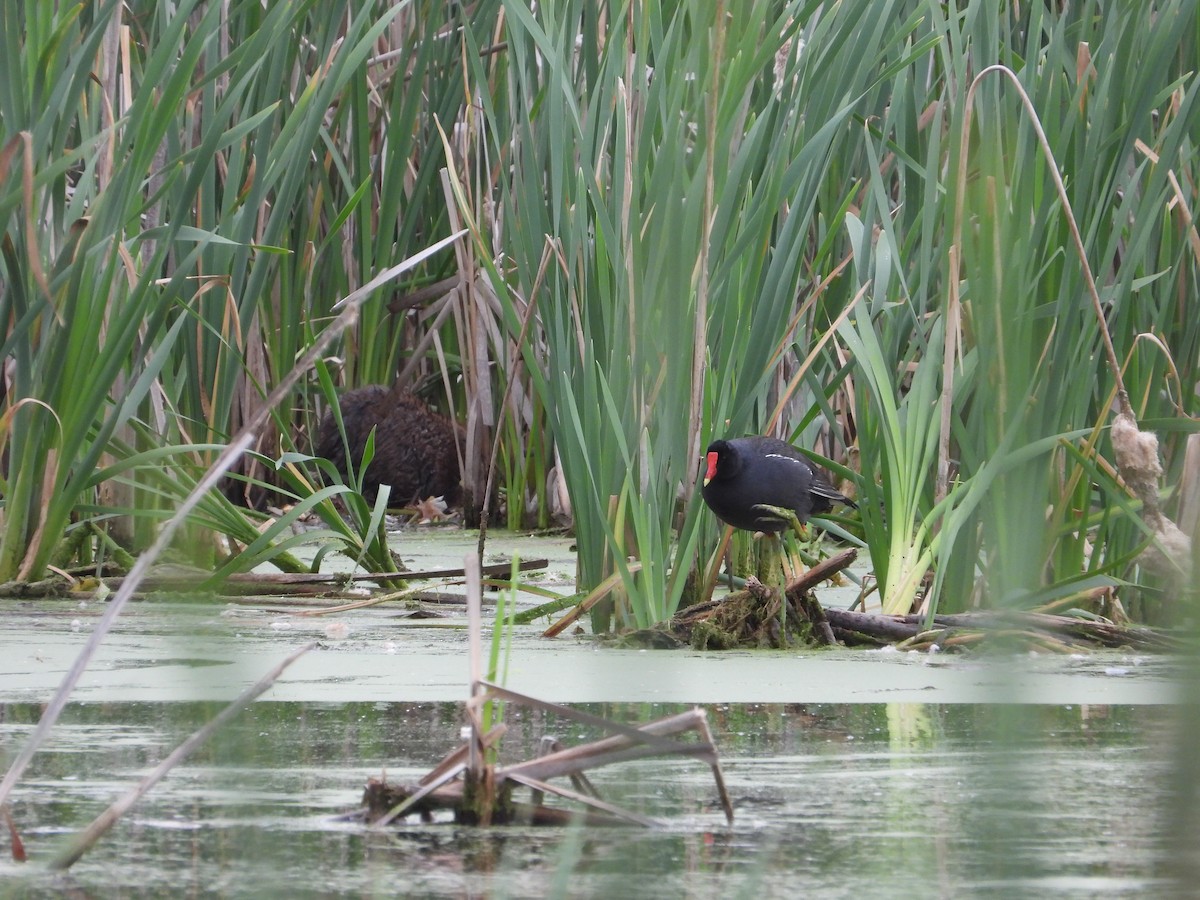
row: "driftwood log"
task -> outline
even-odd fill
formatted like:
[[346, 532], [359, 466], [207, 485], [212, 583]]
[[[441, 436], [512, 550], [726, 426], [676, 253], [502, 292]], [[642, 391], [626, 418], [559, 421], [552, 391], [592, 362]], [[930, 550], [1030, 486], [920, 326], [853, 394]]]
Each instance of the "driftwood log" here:
[[[342, 595], [347, 589], [360, 584], [421, 581], [433, 579], [463, 579], [466, 572], [461, 566], [394, 573], [382, 572], [328, 573], [235, 573], [223, 579], [211, 589], [216, 596], [232, 598], [251, 598], [258, 603], [270, 602], [269, 597], [279, 597], [289, 603], [306, 596], [326, 597]], [[70, 580], [57, 576], [34, 582], [13, 581], [0, 583], [0, 597], [19, 599], [80, 599], [79, 584], [92, 584], [88, 591], [96, 589], [92, 572], [80, 571], [74, 587]], [[176, 567], [165, 567], [162, 571], [153, 571], [140, 580], [139, 596], [158, 592], [193, 593], [211, 574], [201, 570], [175, 571]], [[482, 565], [482, 575], [488, 578], [507, 578], [512, 572], [512, 563], [507, 561]], [[517, 568], [522, 572], [546, 569], [549, 561], [542, 559], [519, 559]], [[124, 575], [116, 573], [104, 573], [104, 586], [117, 591], [124, 582]], [[466, 604], [460, 596], [452, 601], [459, 605]], [[433, 602], [447, 602], [437, 598], [423, 598]]]
[[927, 649], [936, 646], [946, 649], [964, 648], [975, 645], [990, 637], [1001, 637], [1042, 649], [1067, 652], [1090, 647], [1128, 648], [1159, 651], [1179, 648], [1179, 642], [1170, 635], [1150, 628], [1117, 625], [1106, 621], [1028, 611], [984, 611], [934, 616], [932, 622], [927, 624], [925, 615], [892, 616], [860, 613], [841, 609], [830, 609], [825, 611], [837, 640], [850, 645], [895, 645], [902, 649]]

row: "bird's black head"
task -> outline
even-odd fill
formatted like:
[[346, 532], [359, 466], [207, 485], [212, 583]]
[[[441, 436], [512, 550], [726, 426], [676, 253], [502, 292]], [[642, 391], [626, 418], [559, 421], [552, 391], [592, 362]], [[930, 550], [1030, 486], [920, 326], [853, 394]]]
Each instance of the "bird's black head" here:
[[703, 483], [707, 485], [712, 480], [722, 480], [734, 476], [740, 467], [740, 460], [734, 447], [727, 440], [718, 440], [711, 443], [707, 448], [705, 457], [706, 467]]

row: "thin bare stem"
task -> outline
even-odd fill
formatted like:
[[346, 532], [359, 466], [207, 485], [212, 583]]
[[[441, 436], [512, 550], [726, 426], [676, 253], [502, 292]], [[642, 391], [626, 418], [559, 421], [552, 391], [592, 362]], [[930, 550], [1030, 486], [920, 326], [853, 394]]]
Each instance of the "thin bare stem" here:
[[955, 359], [960, 356], [961, 307], [958, 275], [960, 263], [959, 256], [959, 246], [957, 240], [949, 249], [949, 263], [950, 271], [943, 357], [940, 421], [935, 496], [935, 503], [941, 502], [947, 495], [949, 486], [949, 458]]
[[50, 863], [50, 869], [65, 870], [76, 862], [136, 803], [173, 768], [188, 757], [222, 727], [273, 685], [287, 668], [299, 658], [317, 646], [315, 641], [298, 649], [277, 665], [208, 722], [188, 737], [130, 791], [113, 803], [78, 835], [68, 848]]
[[787, 403], [798, 388], [802, 379], [839, 326], [855, 308], [868, 289], [870, 283], [864, 283], [852, 299], [846, 305], [812, 348], [783, 391], [768, 421], [767, 429], [768, 433], [773, 429], [784, 411]]
[[[1118, 403], [1121, 413], [1135, 419], [1104, 313], [1103, 306], [1082, 239], [1057, 163], [1033, 103], [1015, 73], [1006, 65], [996, 64], [983, 69], [974, 79], [967, 93], [966, 104], [960, 136], [960, 161], [955, 193], [954, 246], [961, 246], [962, 223], [966, 176], [966, 160], [975, 91], [985, 77], [997, 72], [1008, 78], [1016, 90], [1036, 135], [1065, 214], [1068, 226], [1097, 320], [1110, 372], [1117, 386]], [[957, 276], [956, 267], [951, 273], [952, 279]]]
[[[526, 340], [536, 307], [535, 300], [552, 253], [551, 247], [548, 242], [533, 290], [527, 299], [520, 330], [514, 350], [514, 358], [507, 374], [504, 391], [498, 409], [502, 411], [507, 408], [514, 384], [521, 370], [521, 360], [520, 351]], [[478, 559], [482, 561], [484, 554], [490, 511], [490, 502], [494, 488], [495, 474], [499, 451], [501, 430], [498, 422], [492, 436], [492, 444], [480, 516], [480, 530], [477, 548]], [[518, 498], [510, 497], [509, 502], [516, 502]]]

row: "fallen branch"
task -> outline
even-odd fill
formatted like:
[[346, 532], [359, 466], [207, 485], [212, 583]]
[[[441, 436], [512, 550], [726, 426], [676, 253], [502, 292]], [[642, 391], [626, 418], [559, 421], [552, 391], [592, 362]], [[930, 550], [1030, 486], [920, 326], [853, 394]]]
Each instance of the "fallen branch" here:
[[[470, 736], [415, 785], [395, 787], [380, 779], [369, 780], [364, 795], [365, 817], [379, 828], [398, 818], [418, 814], [427, 821], [436, 810], [450, 810], [458, 823], [486, 825], [517, 821], [562, 822], [565, 814], [540, 806], [547, 792], [581, 805], [588, 822], [658, 824], [651, 819], [603, 800], [583, 774], [588, 769], [613, 763], [665, 755], [697, 758], [710, 766], [727, 821], [732, 825], [734, 812], [705, 712], [700, 707], [635, 727], [522, 694], [482, 679], [482, 583], [474, 556], [467, 558], [469, 696], [464, 711]], [[494, 764], [497, 744], [505, 729], [502, 724], [483, 732], [483, 708], [496, 701], [522, 705], [614, 733], [609, 736], [577, 747], [561, 747], [555, 740], [549, 753], [545, 738], [535, 758], [505, 766]], [[534, 802], [526, 807], [512, 801], [513, 789], [519, 786], [530, 788]], [[569, 776], [573, 790], [548, 783], [548, 779]], [[680, 741], [676, 736], [690, 731], [699, 734], [698, 741]]]
[[786, 586], [789, 594], [795, 592], [808, 592], [819, 584], [830, 579], [835, 575], [852, 565], [857, 558], [858, 552], [857, 548], [848, 548], [835, 555], [822, 560], [794, 579]]
[[[465, 578], [464, 569], [460, 567], [422, 570], [398, 573], [368, 572], [342, 573], [240, 573], [228, 576], [214, 592], [220, 597], [266, 596], [326, 595], [335, 589], [358, 583], [386, 582], [401, 579], [408, 581], [428, 580], [438, 578]], [[77, 585], [63, 578], [53, 577], [34, 582], [12, 581], [0, 584], [0, 596], [24, 599], [78, 599], [80, 594]], [[143, 577], [138, 585], [138, 596], [156, 592], [173, 593], [187, 593], [195, 590], [198, 583], [208, 577], [208, 572], [151, 572]], [[484, 577], [502, 577], [510, 575], [513, 567], [509, 561], [481, 566]], [[546, 559], [519, 560], [518, 571], [525, 572], [546, 569], [549, 563]], [[104, 586], [112, 590], [118, 590], [125, 585], [126, 575], [108, 575], [103, 577]], [[75, 572], [78, 577], [88, 578], [87, 572]]]
[[[893, 616], [868, 614], [840, 609], [829, 609], [825, 612], [836, 636], [847, 644], [903, 644], [905, 649], [925, 649], [934, 644], [948, 648], [976, 643], [984, 637], [1014, 637], [1022, 635], [1029, 641], [1042, 643], [1045, 649], [1054, 647], [1066, 651], [1088, 646], [1119, 647], [1147, 650], [1177, 649], [1182, 644], [1170, 635], [1144, 627], [1119, 626], [1107, 621], [1023, 611], [985, 611], [935, 616], [928, 631], [924, 615]], [[975, 632], [981, 637], [964, 639], [963, 634]]]

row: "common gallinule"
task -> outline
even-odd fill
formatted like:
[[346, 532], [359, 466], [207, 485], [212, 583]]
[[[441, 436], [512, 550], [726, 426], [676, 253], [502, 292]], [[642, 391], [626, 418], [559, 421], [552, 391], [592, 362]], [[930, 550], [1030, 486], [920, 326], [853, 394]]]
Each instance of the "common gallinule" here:
[[[447, 418], [435, 412], [412, 393], [379, 385], [370, 385], [345, 392], [339, 399], [348, 444], [350, 463], [356, 470], [360, 465], [368, 436], [375, 427], [374, 456], [366, 471], [361, 487], [365, 498], [374, 502], [380, 484], [390, 485], [389, 505], [394, 507], [417, 503], [431, 497], [441, 497], [449, 507], [457, 505], [461, 498], [460, 471], [455, 425]], [[347, 477], [347, 453], [333, 413], [328, 411], [319, 426], [316, 453], [334, 463], [343, 477]]]
[[801, 525], [813, 514], [828, 512], [836, 502], [854, 507], [854, 502], [842, 494], [791, 444], [772, 437], [754, 436], [711, 442], [706, 451], [706, 473], [703, 480], [702, 495], [709, 508], [724, 522], [738, 529], [775, 533], [789, 527], [791, 523], [772, 508], [782, 511], [790, 510]]

